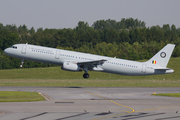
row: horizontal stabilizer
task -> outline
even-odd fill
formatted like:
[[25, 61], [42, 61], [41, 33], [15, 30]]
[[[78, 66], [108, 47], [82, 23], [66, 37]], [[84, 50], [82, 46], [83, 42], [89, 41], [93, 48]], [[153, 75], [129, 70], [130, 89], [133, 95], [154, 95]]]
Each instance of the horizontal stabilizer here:
[[172, 70], [169, 68], [155, 68], [155, 70]]
[[169, 68], [159, 68], [155, 69], [155, 71], [156, 74], [161, 74], [174, 73], [174, 70]]

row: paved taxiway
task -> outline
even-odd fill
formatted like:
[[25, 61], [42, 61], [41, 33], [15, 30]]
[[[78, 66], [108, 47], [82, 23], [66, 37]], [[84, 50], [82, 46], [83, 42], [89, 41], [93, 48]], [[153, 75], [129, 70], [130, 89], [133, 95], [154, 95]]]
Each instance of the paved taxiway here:
[[150, 94], [155, 93], [153, 92], [160, 93], [180, 93], [180, 88], [92, 88], [70, 87], [66, 88], [60, 87], [0, 87], [0, 91], [34, 91], [43, 93], [47, 97], [47, 101], [35, 102], [22, 102], [0, 103], [0, 120], [102, 120], [135, 120], [169, 120], [167, 119], [176, 120], [180, 120], [180, 98], [170, 97], [151, 96]]

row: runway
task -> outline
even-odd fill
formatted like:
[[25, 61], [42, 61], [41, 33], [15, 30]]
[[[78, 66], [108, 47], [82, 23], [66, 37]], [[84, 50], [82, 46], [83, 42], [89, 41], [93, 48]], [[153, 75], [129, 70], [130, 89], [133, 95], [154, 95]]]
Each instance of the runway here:
[[145, 120], [143, 119], [150, 120], [169, 120], [167, 119], [176, 120], [180, 120], [180, 98], [170, 97], [151, 96], [154, 92], [159, 93], [180, 93], [180, 88], [106, 88], [74, 87], [66, 87], [68, 88], [62, 87], [0, 87], [0, 91], [30, 91], [34, 92], [34, 91], [42, 93], [46, 97], [47, 101], [33, 102], [22, 102], [0, 103], [0, 120], [133, 120]]

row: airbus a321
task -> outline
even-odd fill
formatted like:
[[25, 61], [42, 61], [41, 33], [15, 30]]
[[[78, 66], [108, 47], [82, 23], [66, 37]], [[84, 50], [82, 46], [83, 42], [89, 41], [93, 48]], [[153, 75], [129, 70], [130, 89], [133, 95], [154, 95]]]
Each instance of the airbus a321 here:
[[97, 71], [110, 73], [122, 75], [132, 75], [136, 76], [145, 75], [151, 75], [160, 74], [173, 73], [174, 71], [175, 70], [166, 67], [168, 63], [175, 46], [176, 45], [170, 44], [168, 44], [149, 60], [145, 62], [138, 62], [134, 61], [115, 58], [91, 54], [58, 49], [53, 48], [34, 45], [28, 44], [16, 44], [11, 46], [11, 47], [4, 50], [5, 54], [9, 55], [9, 56], [17, 58], [22, 59], [22, 61], [20, 67], [22, 67], [24, 60], [28, 60], [54, 64], [61, 65], [61, 69], [69, 71], [84, 71], [83, 77], [85, 78], [89, 78], [88, 70], [89, 71]]

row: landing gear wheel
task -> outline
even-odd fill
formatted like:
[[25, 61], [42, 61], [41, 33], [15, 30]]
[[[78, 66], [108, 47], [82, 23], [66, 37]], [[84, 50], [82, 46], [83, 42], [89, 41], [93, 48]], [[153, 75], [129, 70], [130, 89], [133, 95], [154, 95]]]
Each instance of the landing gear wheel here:
[[85, 78], [89, 78], [89, 74], [88, 73], [84, 73], [83, 76]]

